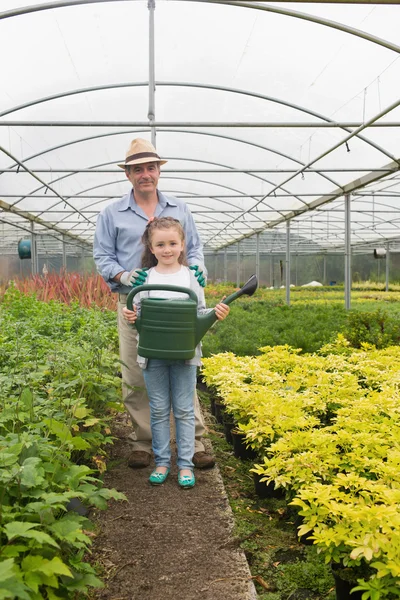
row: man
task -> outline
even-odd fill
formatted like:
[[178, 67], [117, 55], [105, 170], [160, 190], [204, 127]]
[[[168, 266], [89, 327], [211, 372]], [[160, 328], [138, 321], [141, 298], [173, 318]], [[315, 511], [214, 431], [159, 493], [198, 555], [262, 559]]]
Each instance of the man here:
[[[140, 268], [143, 248], [141, 239], [148, 221], [154, 217], [167, 216], [173, 217], [181, 222], [185, 231], [187, 260], [201, 285], [205, 286], [205, 272], [202, 245], [192, 216], [186, 204], [176, 198], [162, 194], [157, 188], [160, 172], [160, 166], [167, 162], [159, 157], [153, 145], [148, 141], [139, 138], [132, 141], [126, 155], [125, 163], [118, 165], [125, 173], [133, 189], [119, 200], [105, 207], [98, 216], [94, 241], [94, 258], [98, 270], [113, 292], [119, 293], [118, 310], [118, 324], [124, 403], [133, 424], [132, 449], [127, 464], [134, 469], [149, 466], [151, 458], [151, 436], [149, 403], [145, 387], [141, 368], [137, 365], [137, 345], [136, 332], [123, 317], [122, 310], [126, 303], [127, 296], [131, 288], [145, 282], [146, 272]], [[195, 453], [193, 459], [196, 468], [209, 468], [214, 466], [215, 462], [214, 458], [206, 453], [201, 438], [205, 430], [196, 393], [194, 400], [195, 404]]]

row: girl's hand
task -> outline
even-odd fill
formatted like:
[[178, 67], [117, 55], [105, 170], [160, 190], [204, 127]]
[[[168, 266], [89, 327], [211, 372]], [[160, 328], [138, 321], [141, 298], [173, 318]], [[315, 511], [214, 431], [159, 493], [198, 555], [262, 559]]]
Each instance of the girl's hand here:
[[133, 311], [128, 310], [125, 306], [122, 310], [124, 318], [130, 323], [134, 324], [137, 319], [137, 308], [135, 304], [133, 307]]
[[230, 311], [230, 307], [228, 305], [224, 304], [223, 303], [223, 299], [224, 300], [226, 296], [224, 296], [221, 302], [215, 306], [215, 313], [218, 320], [221, 321], [225, 319], [228, 315]]

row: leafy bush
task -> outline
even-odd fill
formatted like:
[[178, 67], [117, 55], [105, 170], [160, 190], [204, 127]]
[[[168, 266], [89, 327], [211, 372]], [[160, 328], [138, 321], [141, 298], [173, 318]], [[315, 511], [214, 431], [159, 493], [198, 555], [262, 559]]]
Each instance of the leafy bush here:
[[207, 356], [221, 352], [230, 351], [240, 356], [260, 354], [259, 348], [265, 346], [288, 345], [308, 353], [317, 351], [320, 347], [335, 338], [338, 332], [344, 327], [346, 320], [346, 312], [343, 307], [336, 305], [306, 303], [289, 307], [285, 305], [278, 306], [266, 301], [239, 301], [231, 304], [231, 311], [229, 317], [224, 321], [215, 325], [203, 339], [203, 355]]
[[379, 350], [365, 342], [360, 349], [353, 349], [343, 335], [339, 335], [337, 341], [324, 346], [318, 355], [304, 355], [286, 346], [260, 348], [261, 356], [237, 357], [229, 352], [205, 359], [203, 372], [206, 382], [214, 387], [245, 433], [247, 442], [259, 452], [260, 459], [251, 470], [261, 476], [263, 481], [285, 489], [287, 499], [298, 508], [303, 521], [299, 529], [299, 536], [310, 534], [320, 552], [324, 553], [326, 561], [357, 569], [355, 584], [363, 593], [363, 600], [400, 597], [400, 478], [399, 474], [400, 420], [399, 399], [400, 347], [394, 346]]
[[23, 296], [13, 288], [6, 292], [0, 310], [0, 598], [18, 598], [30, 600], [71, 598], [78, 592], [86, 594], [89, 587], [102, 586], [92, 567], [83, 560], [91, 541], [88, 532], [90, 524], [87, 518], [69, 510], [77, 503], [104, 509], [109, 499], [123, 499], [123, 495], [103, 487], [99, 474], [105, 469], [104, 446], [111, 442], [108, 411], [120, 407], [120, 379], [115, 375], [118, 365], [116, 323], [115, 314], [63, 305], [55, 302], [45, 303]]
[[344, 334], [354, 348], [361, 348], [363, 343], [368, 343], [378, 348], [384, 348], [391, 345], [399, 344], [400, 340], [400, 321], [397, 315], [389, 314], [380, 308], [376, 310], [368, 312], [353, 312], [349, 313], [346, 326], [344, 330]]

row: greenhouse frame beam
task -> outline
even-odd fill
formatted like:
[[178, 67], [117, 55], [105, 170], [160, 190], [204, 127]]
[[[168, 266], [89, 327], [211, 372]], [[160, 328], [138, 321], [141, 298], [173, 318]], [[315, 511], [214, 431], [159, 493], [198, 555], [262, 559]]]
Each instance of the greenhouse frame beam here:
[[[226, 0], [206, 0], [211, 4], [218, 4], [243, 7], [246, 8], [252, 8], [274, 12], [280, 14], [317, 22], [317, 23], [336, 28], [346, 32], [355, 35], [359, 35], [359, 37], [366, 39], [375, 43], [379, 43], [378, 39], [380, 38], [368, 39], [372, 36], [370, 36], [364, 32], [360, 32], [346, 26], [342, 26], [341, 24], [325, 20], [321, 23], [321, 18], [315, 18], [311, 15], [305, 15], [284, 9], [278, 9], [278, 11], [275, 7], [265, 6], [261, 6], [252, 2], [241, 2]], [[104, 2], [115, 1], [113, 0], [67, 0], [63, 2], [52, 2], [48, 3], [20, 9], [18, 10], [24, 11], [20, 14], [23, 14], [29, 12], [35, 12], [38, 10], [47, 10], [51, 8], [58, 8], [64, 6], [69, 6], [85, 4], [90, 4], [98, 2]], [[275, 191], [271, 190], [273, 191], [261, 197], [261, 200], [254, 205], [251, 209], [242, 212], [243, 218], [250, 218], [254, 222], [257, 215], [253, 212], [256, 210], [260, 203], [264, 203], [263, 206], [266, 204], [266, 199]], [[229, 223], [230, 224], [221, 231], [226, 231], [229, 226], [233, 233], [238, 232], [240, 228], [248, 227], [248, 223], [241, 223], [236, 217]], [[293, 211], [295, 216], [304, 212], [310, 210], [313, 203], [310, 204], [312, 205]], [[7, 16], [16, 16], [16, 14], [9, 14], [14, 11], [7, 11], [7, 13], [0, 13], [0, 18], [7, 18]], [[299, 171], [292, 171], [295, 178], [298, 174], [306, 172], [306, 167], [305, 167]], [[70, 206], [73, 211], [73, 215], [77, 214], [79, 219], [79, 214], [83, 216], [83, 213], [82, 213], [74, 207]], [[288, 219], [284, 216], [283, 211], [274, 211], [277, 212], [281, 212], [283, 220], [288, 224]], [[380, 44], [387, 48], [389, 47], [385, 44], [389, 44], [391, 43], [384, 40], [380, 40], [384, 44]], [[237, 126], [241, 127], [241, 124], [232, 125], [232, 123], [229, 123], [228, 127]], [[285, 181], [274, 189], [280, 188], [287, 182]], [[341, 197], [343, 194], [343, 187], [338, 185], [338, 189], [341, 189]], [[399, 52], [398, 47], [394, 47], [389, 49]], [[264, 221], [264, 229], [270, 227], [270, 224], [266, 224]], [[92, 226], [94, 221], [86, 218], [86, 219]], [[330, 196], [332, 195], [327, 195], [327, 201], [331, 201]], [[391, 156], [391, 157], [394, 162], [399, 163], [395, 158]], [[364, 127], [363, 125], [357, 128], [362, 130]], [[320, 175], [324, 176], [324, 170], [322, 170]], [[369, 126], [380, 126], [377, 122], [376, 124]], [[44, 185], [46, 189], [50, 189], [45, 183]], [[214, 184], [211, 182], [203, 182], [212, 185]], [[253, 233], [257, 232], [258, 230], [254, 228]], [[60, 202], [56, 202], [58, 203], [52, 206], [56, 206], [60, 204]], [[253, 234], [246, 234], [246, 238], [247, 237]], [[351, 138], [355, 132], [351, 132]], [[294, 178], [291, 177], [287, 180], [289, 181]], [[62, 198], [61, 203], [66, 201]], [[191, 134], [195, 134], [197, 132], [190, 132]], [[28, 198], [32, 197], [31, 195], [27, 195]], [[43, 225], [48, 228], [49, 228], [47, 224]], [[79, 224], [81, 225], [81, 229], [84, 224]], [[220, 237], [222, 238], [225, 236], [221, 235]], [[331, 149], [327, 154], [333, 150]], [[133, 2], [134, 0], [128, 0]], [[376, 5], [376, 2], [372, 3]], [[318, 126], [316, 123], [314, 126]], [[126, 133], [125, 131], [120, 133]], [[243, 141], [242, 139], [237, 141]], [[292, 197], [291, 193], [289, 197]], [[43, 212], [39, 213], [43, 215]], [[385, 152], [388, 157], [389, 155]], [[61, 198], [58, 194], [56, 195]], [[319, 160], [320, 158], [315, 160]], [[320, 198], [324, 196], [320, 196]], [[1, 121], [0, 124], [1, 127]]]
[[[297, 169], [247, 168], [231, 168], [227, 167], [225, 168], [208, 169], [204, 168], [183, 169], [163, 168], [161, 173], [177, 173], [181, 174], [186, 173], [213, 174], [213, 173], [240, 174], [267, 173], [271, 174], [282, 173], [296, 173]], [[108, 168], [104, 169], [98, 168], [81, 168], [73, 167], [71, 168], [43, 169], [34, 169], [34, 173], [68, 173], [72, 174], [85, 173], [103, 173], [107, 174], [116, 173], [121, 173], [121, 169], [116, 169]], [[361, 168], [326, 168], [319, 170], [310, 168], [304, 171], [305, 174], [315, 174], [320, 175], [322, 170], [323, 173], [329, 172], [333, 173], [352, 172], [384, 172], [389, 175], [392, 172], [381, 168]], [[1, 168], [0, 173], [20, 173], [19, 168]], [[165, 160], [173, 160], [168, 155]], [[177, 160], [183, 160], [178, 158]]]
[[351, 208], [350, 193], [346, 193], [345, 196], [345, 265], [345, 271], [344, 275], [345, 285], [345, 306], [346, 310], [350, 310], [351, 306]]
[[[61, 202], [64, 202], [71, 207], [74, 211], [79, 213], [79, 210], [71, 206], [66, 199], [59, 194], [53, 187], [45, 182], [40, 178], [31, 170], [24, 164], [24, 162], [17, 159], [9, 152], [4, 148], [0, 145], [0, 151], [7, 155], [9, 158], [15, 162], [40, 183], [48, 190], [54, 194], [59, 198]], [[83, 215], [81, 216], [86, 219]]]
[[[397, 100], [368, 120], [359, 128], [306, 164], [296, 173], [292, 175], [276, 186], [266, 194], [265, 198], [257, 202], [250, 210], [252, 211], [273, 193], [277, 190], [300, 174], [306, 169], [325, 157], [338, 148], [348, 143], [349, 140], [363, 130], [370, 126], [370, 124], [385, 116], [400, 105], [400, 100]], [[374, 181], [381, 179], [384, 175], [375, 173], [371, 173], [363, 176], [346, 185], [340, 187], [341, 192], [334, 191], [332, 195], [332, 200], [346, 193], [351, 193], [354, 189], [358, 189]], [[285, 220], [307, 211], [312, 210], [313, 206], [318, 206], [325, 202], [329, 202], [329, 199], [323, 198], [310, 203], [307, 207], [293, 211], [292, 216], [288, 216], [282, 219], [266, 224], [264, 229], [273, 227]], [[393, 168], [393, 172], [400, 170], [400, 159], [395, 158], [391, 164]], [[234, 218], [230, 226], [238, 219]], [[225, 227], [220, 233], [226, 229]]]
[[[28, 212], [17, 209], [13, 206], [7, 203], [0, 199], [0, 209], [6, 212], [10, 212], [17, 215], [26, 220], [31, 222], [36, 223], [44, 228], [52, 230], [62, 235], [68, 236], [76, 245], [80, 246], [84, 245], [92, 248], [92, 243], [87, 241], [84, 239], [64, 231], [51, 223], [47, 222], [32, 214]], [[10, 223], [8, 224], [14, 225]]]
[[[361, 30], [331, 20], [301, 12], [269, 5], [255, 4], [248, 2], [240, 2], [237, 0], [189, 0], [191, 1], [203, 3], [228, 5], [265, 11], [301, 19], [342, 31], [382, 46], [400, 53], [400, 47], [386, 40], [379, 38]], [[92, 4], [109, 3], [117, 0], [58, 0], [44, 4], [38, 4], [26, 7], [8, 10], [0, 13], [0, 20], [37, 12], [72, 6]], [[366, 0], [356, 0], [356, 3], [375, 4], [399, 4], [394, 0], [377, 0], [373, 2]], [[139, 0], [118, 0], [120, 2], [134, 2]]]
[[[124, 182], [126, 180], [115, 181], [108, 182], [88, 188], [84, 189], [80, 194], [72, 196], [68, 196], [68, 198], [85, 198], [90, 199], [94, 198], [91, 195], [87, 196], [82, 196], [81, 194], [85, 194], [93, 190], [97, 189], [118, 183]], [[168, 177], [163, 180], [177, 179], [183, 181], [191, 181], [203, 183], [223, 188], [232, 190], [237, 193], [239, 190], [229, 186], [223, 184], [192, 178], [168, 178]], [[221, 203], [226, 204], [229, 206], [236, 208], [235, 204], [221, 200]], [[239, 198], [247, 197], [255, 199], [257, 196], [252, 196], [238, 195]], [[84, 208], [88, 208], [94, 204], [100, 204], [97, 202], [87, 204]], [[232, 198], [232, 195], [227, 194], [222, 197], [227, 198]], [[274, 209], [270, 207], [271, 212], [281, 212], [278, 210]], [[101, 195], [97, 197], [105, 200], [108, 198]], [[215, 195], [214, 198], [219, 200], [221, 196]], [[183, 197], [189, 200], [191, 198], [186, 195], [181, 197]], [[201, 197], [203, 196], [192, 195], [193, 198]], [[45, 212], [47, 213], [53, 207], [49, 207]], [[120, 195], [116, 196], [111, 196], [111, 198], [120, 197]], [[65, 219], [60, 219], [59, 223], [63, 221]], [[27, 196], [30, 198], [38, 196]], [[290, 197], [297, 197], [292, 195], [291, 193]], [[44, 211], [38, 213], [42, 215]], [[43, 195], [42, 197], [48, 197]], [[302, 200], [298, 199], [300, 202]]]
[[[266, 194], [242, 194], [195, 194], [196, 198], [212, 199], [229, 198], [233, 199], [260, 198], [264, 198]], [[69, 199], [105, 199], [103, 200], [120, 198], [121, 194], [108, 195], [106, 194], [83, 196], [80, 194], [65, 196]], [[12, 194], [2, 194], [2, 198], [20, 198], [21, 200], [27, 198], [31, 199], [34, 198], [54, 198], [46, 194], [35, 194], [30, 195]], [[323, 196], [330, 197], [333, 193], [301, 193], [300, 197], [321, 197]], [[177, 198], [189, 199], [193, 196], [193, 192], [181, 192], [179, 194], [169, 191]], [[297, 198], [296, 194], [288, 192], [286, 193], [276, 193], [273, 197], [288, 198]], [[96, 189], [114, 184], [116, 182], [109, 182], [81, 191], [84, 193], [92, 189]], [[169, 180], [178, 179], [182, 181], [192, 181], [192, 179], [186, 178], [166, 178], [163, 180]], [[201, 181], [210, 185], [219, 185], [214, 182], [203, 180], [193, 180], [196, 181]], [[263, 207], [264, 212], [271, 210], [274, 212], [280, 212], [276, 209], [271, 207], [268, 209]], [[389, 198], [393, 194], [387, 194]], [[163, 192], [168, 193], [164, 189]]]
[[[293, 157], [282, 152], [254, 142], [231, 136], [209, 132], [199, 131], [175, 130], [164, 130], [164, 132], [173, 133], [179, 133], [197, 135], [203, 135], [220, 139], [224, 139], [241, 143], [270, 152], [303, 166], [306, 168], [306, 164], [294, 157]], [[55, 150], [79, 143], [105, 137], [116, 135], [122, 135], [129, 132], [120, 131], [113, 133], [107, 133], [100, 135], [91, 136], [74, 140], [68, 142], [42, 151], [33, 155], [26, 157], [24, 162], [44, 155]], [[220, 163], [215, 163], [199, 159], [194, 159], [183, 157], [168, 157], [168, 160], [181, 160], [185, 161], [190, 160], [197, 162], [217, 165], [226, 167], [228, 166]], [[325, 179], [336, 186], [340, 185], [336, 181], [324, 174], [324, 172], [314, 171]], [[70, 172], [68, 170], [68, 174], [53, 180], [53, 184], [74, 175], [76, 171]], [[249, 175], [256, 177], [272, 185], [276, 185], [268, 180], [250, 172]], [[41, 189], [40, 187], [33, 190], [30, 194], [26, 195], [21, 198], [30, 197], [32, 193], [35, 193]], [[384, 150], [374, 144], [370, 144], [384, 154], [386, 154]], [[137, 133], [142, 132], [142, 130], [133, 130], [132, 133]], [[96, 167], [100, 167], [104, 165], [96, 165]], [[296, 173], [299, 171], [292, 171]]]
[[286, 242], [285, 265], [285, 280], [286, 302], [287, 306], [290, 306], [290, 284], [291, 278], [290, 280], [291, 270], [291, 253], [290, 246], [291, 242], [290, 229], [290, 221], [286, 221]]
[[[333, 121], [329, 118], [310, 109], [284, 100], [254, 92], [243, 90], [239, 88], [234, 88], [201, 83], [179, 82], [170, 82], [156, 81], [154, 85], [159, 86], [174, 87], [194, 87], [200, 89], [208, 89], [225, 92], [243, 95], [271, 102], [294, 109], [319, 119], [324, 122], [329, 123]], [[41, 103], [77, 94], [86, 93], [94, 91], [102, 91], [110, 89], [118, 89], [124, 87], [140, 87], [149, 86], [149, 82], [130, 82], [132, 83], [112, 84], [83, 88], [56, 94], [38, 99], [6, 110], [0, 113], [0, 117], [2, 117], [22, 109]], [[393, 160], [393, 157], [387, 153], [383, 148], [371, 140], [360, 135], [356, 136]], [[400, 54], [400, 45], [398, 49]], [[349, 130], [345, 128], [346, 131], [351, 131]]]
[[[18, 120], [0, 120], [0, 126], [9, 127], [80, 127], [89, 128], [93, 127], [118, 128], [143, 127], [152, 129], [153, 128], [201, 128], [205, 127], [216, 128], [299, 128], [325, 128], [358, 129], [365, 124], [361, 122], [320, 122], [280, 121], [272, 121], [258, 122], [254, 121], [240, 122], [224, 121], [226, 122], [204, 121], [159, 121], [72, 121]], [[400, 122], [387, 121], [369, 124], [368, 128], [376, 128], [385, 127], [396, 128], [400, 126]]]

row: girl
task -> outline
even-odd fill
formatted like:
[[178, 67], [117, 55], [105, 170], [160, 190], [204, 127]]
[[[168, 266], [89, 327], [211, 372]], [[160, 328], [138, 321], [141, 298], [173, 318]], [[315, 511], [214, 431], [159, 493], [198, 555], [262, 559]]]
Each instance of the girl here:
[[[171, 457], [170, 444], [170, 419], [171, 403], [175, 420], [178, 456], [178, 483], [183, 488], [192, 488], [195, 484], [192, 459], [194, 452], [195, 428], [194, 406], [193, 401], [196, 386], [197, 368], [200, 364], [201, 348], [199, 343], [196, 349], [195, 358], [188, 360], [148, 359], [138, 356], [138, 363], [144, 370], [144, 378], [150, 402], [151, 426], [156, 469], [151, 473], [149, 480], [152, 485], [162, 484], [169, 474]], [[184, 247], [185, 241], [183, 228], [179, 221], [171, 217], [155, 218], [148, 223], [142, 239], [145, 249], [142, 256], [142, 267], [150, 269], [145, 283], [174, 285], [190, 288], [195, 292], [198, 298], [198, 314], [205, 313], [205, 305], [204, 292], [192, 272], [186, 264]], [[135, 296], [134, 310], [123, 309], [125, 318], [131, 323], [135, 323], [140, 307], [140, 297], [172, 298], [187, 298], [187, 294], [167, 291], [149, 291], [140, 293]], [[229, 313], [230, 307], [220, 302], [215, 308], [216, 317], [222, 321]]]

